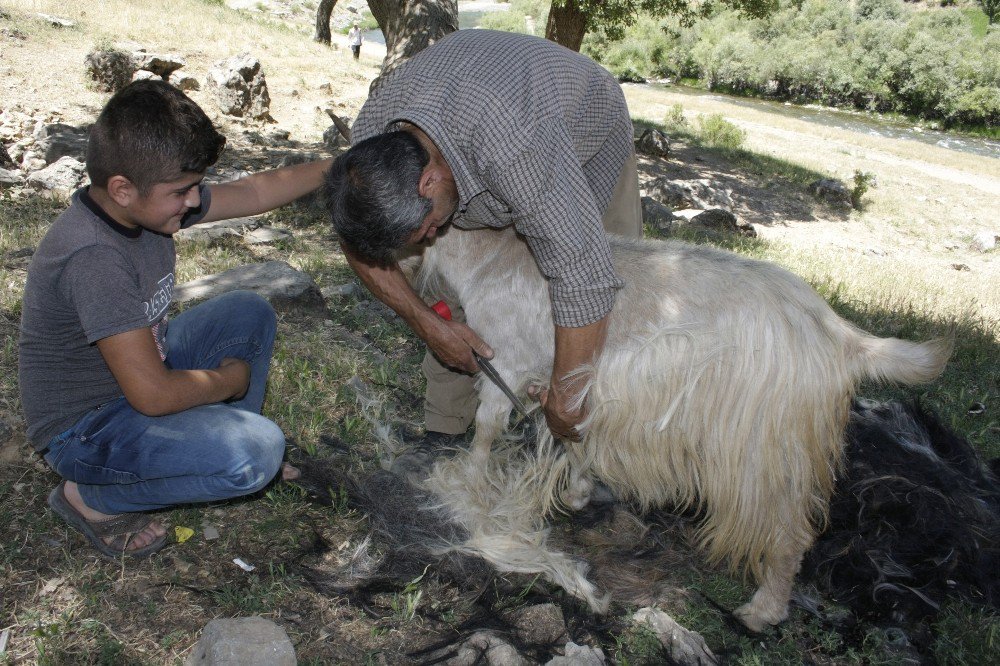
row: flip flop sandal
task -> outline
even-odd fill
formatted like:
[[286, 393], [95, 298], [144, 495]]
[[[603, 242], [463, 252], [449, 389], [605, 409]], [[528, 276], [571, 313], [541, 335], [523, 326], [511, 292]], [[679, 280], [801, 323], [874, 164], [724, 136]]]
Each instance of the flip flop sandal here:
[[[143, 530], [153, 519], [150, 515], [143, 513], [126, 513], [103, 520], [97, 521], [89, 521], [69, 503], [64, 494], [65, 480], [50, 492], [47, 502], [51, 509], [71, 526], [84, 535], [95, 549], [102, 555], [117, 561], [123, 554], [137, 559], [147, 557], [162, 549], [167, 544], [167, 536], [163, 535], [144, 547], [133, 550], [125, 550], [133, 535]], [[116, 537], [109, 543], [104, 541], [104, 537]]]

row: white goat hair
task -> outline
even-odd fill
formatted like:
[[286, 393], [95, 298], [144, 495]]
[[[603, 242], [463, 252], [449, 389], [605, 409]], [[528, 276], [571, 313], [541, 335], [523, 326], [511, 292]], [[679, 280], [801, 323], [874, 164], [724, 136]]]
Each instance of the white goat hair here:
[[[595, 367], [580, 368], [589, 416], [583, 427], [583, 443], [566, 446], [573, 459], [573, 483], [586, 491], [586, 477], [594, 474], [617, 494], [644, 507], [667, 505], [698, 508], [703, 516], [698, 541], [712, 562], [727, 559], [734, 568], [750, 571], [760, 586], [750, 602], [735, 611], [743, 623], [756, 632], [785, 619], [794, 576], [824, 519], [843, 445], [842, 438], [855, 388], [865, 377], [908, 384], [930, 381], [941, 373], [952, 348], [950, 339], [919, 343], [874, 337], [839, 317], [804, 281], [782, 268], [709, 247], [676, 242], [611, 240], [616, 269], [625, 282], [612, 312], [606, 348]], [[524, 241], [511, 230], [450, 230], [424, 251], [415, 286], [428, 298], [442, 297], [464, 309], [467, 323], [495, 349], [494, 367], [515, 390], [523, 394], [529, 382], [551, 375], [554, 334], [547, 285]], [[492, 443], [506, 427], [512, 404], [492, 383], [480, 377], [474, 453], [482, 465]], [[570, 496], [570, 506], [586, 502]], [[552, 481], [533, 486], [552, 489]], [[594, 607], [595, 595], [583, 594]]]

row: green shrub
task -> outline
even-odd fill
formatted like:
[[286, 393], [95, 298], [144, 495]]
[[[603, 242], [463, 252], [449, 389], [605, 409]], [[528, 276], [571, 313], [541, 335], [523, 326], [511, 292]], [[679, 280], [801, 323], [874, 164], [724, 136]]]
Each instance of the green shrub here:
[[696, 122], [698, 137], [703, 144], [710, 147], [734, 150], [742, 146], [746, 138], [746, 132], [734, 124], [724, 118], [722, 114], [699, 115]]

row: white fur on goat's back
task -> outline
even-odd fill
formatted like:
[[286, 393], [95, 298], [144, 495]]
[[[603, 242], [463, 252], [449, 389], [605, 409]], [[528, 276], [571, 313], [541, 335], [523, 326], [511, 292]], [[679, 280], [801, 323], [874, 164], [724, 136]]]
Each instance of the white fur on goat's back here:
[[[868, 377], [908, 382], [928, 381], [940, 372], [949, 352], [948, 343], [917, 343], [873, 337], [841, 319], [805, 282], [782, 268], [712, 248], [676, 242], [612, 240], [616, 269], [627, 284], [616, 300], [605, 350], [596, 367], [586, 371], [589, 416], [580, 453], [591, 470], [617, 492], [646, 506], [672, 504], [698, 506], [705, 516], [699, 536], [712, 559], [730, 558], [732, 565], [746, 564], [759, 580], [770, 551], [780, 543], [785, 550], [805, 549], [811, 543], [816, 525], [823, 521], [840, 454], [851, 397], [859, 380]], [[465, 309], [467, 322], [497, 350], [494, 365], [520, 389], [529, 375], [547, 377], [552, 368], [553, 329], [546, 284], [525, 244], [517, 241], [513, 231], [448, 231], [425, 254], [421, 282], [453, 296]], [[510, 408], [485, 385], [480, 410]]]

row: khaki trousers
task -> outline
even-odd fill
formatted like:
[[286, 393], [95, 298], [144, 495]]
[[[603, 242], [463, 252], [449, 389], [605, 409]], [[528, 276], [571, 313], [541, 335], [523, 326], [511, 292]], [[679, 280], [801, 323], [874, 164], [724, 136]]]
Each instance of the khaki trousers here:
[[[463, 434], [473, 422], [478, 404], [474, 377], [454, 371], [443, 365], [428, 350], [421, 365], [427, 380], [425, 396], [425, 430], [447, 434]], [[629, 238], [638, 239], [642, 237], [642, 217], [636, 159], [633, 153], [626, 162], [616, 184], [609, 206], [602, 219], [602, 223], [606, 232]], [[461, 314], [456, 313], [456, 319], [464, 320]]]

